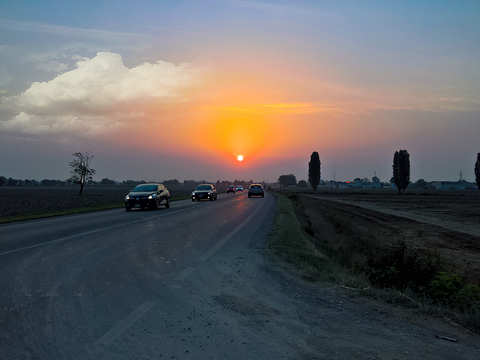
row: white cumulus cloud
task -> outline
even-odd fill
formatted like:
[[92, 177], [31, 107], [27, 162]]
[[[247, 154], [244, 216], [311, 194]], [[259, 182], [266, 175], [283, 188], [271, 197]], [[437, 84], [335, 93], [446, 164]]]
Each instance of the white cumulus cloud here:
[[33, 83], [26, 91], [18, 95], [2, 98], [0, 108], [13, 114], [7, 121], [0, 121], [0, 129], [13, 135], [44, 136], [50, 134], [61, 134], [66, 137], [78, 137], [82, 135], [102, 134], [102, 129], [117, 129], [123, 128], [122, 124], [141, 121], [152, 115], [153, 108], [157, 112], [163, 108], [169, 107], [192, 100], [201, 85], [203, 70], [187, 63], [177, 65], [167, 62], [145, 63], [133, 68], [126, 67], [118, 53], [99, 52], [95, 57], [83, 59], [77, 62], [77, 68], [59, 75], [50, 81]]

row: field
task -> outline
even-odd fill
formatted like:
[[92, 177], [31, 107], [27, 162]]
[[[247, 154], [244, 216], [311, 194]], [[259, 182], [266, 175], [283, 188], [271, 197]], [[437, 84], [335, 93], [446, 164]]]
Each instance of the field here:
[[[32, 214], [49, 213], [81, 208], [90, 208], [111, 205], [122, 205], [125, 197], [132, 188], [131, 186], [117, 185], [93, 185], [89, 186], [85, 186], [82, 195], [78, 197], [79, 186], [4, 186], [0, 187], [0, 219], [15, 216], [27, 216]], [[188, 186], [173, 186], [168, 188], [172, 196], [176, 197], [190, 194], [192, 189]]]
[[371, 244], [382, 244], [386, 246], [392, 246], [402, 241], [410, 253], [436, 255], [445, 263], [447, 271], [462, 274], [469, 282], [480, 285], [480, 191], [466, 192], [433, 192], [429, 194], [415, 194], [401, 195], [394, 193], [335, 193], [299, 195], [298, 200], [313, 225], [319, 232], [321, 224], [314, 219], [327, 218], [331, 221], [341, 219], [341, 224], [335, 226], [343, 228], [342, 232], [355, 234], [358, 247], [366, 245], [361, 241], [367, 241]]

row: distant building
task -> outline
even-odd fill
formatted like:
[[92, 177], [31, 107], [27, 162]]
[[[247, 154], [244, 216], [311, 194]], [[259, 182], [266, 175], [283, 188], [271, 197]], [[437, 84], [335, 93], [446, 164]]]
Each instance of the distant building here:
[[476, 183], [474, 182], [458, 181], [434, 181], [429, 184], [434, 187], [438, 190], [475, 190], [478, 188]]

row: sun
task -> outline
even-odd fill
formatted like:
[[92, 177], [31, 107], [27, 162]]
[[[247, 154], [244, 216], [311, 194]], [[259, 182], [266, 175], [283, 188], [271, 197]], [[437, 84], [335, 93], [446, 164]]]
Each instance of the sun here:
[[238, 155], [237, 160], [239, 161], [243, 161], [243, 156], [242, 155]]

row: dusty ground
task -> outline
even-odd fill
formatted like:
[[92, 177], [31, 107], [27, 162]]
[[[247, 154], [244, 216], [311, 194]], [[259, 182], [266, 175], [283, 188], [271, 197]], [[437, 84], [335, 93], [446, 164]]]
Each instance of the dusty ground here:
[[388, 194], [326, 194], [310, 195], [334, 208], [345, 213], [353, 227], [363, 231], [369, 231], [372, 235], [381, 238], [385, 241], [394, 240], [402, 237], [406, 242], [408, 247], [421, 251], [426, 249], [436, 252], [445, 259], [451, 270], [466, 276], [470, 282], [480, 285], [480, 191], [478, 192], [465, 192], [438, 194], [414, 194], [410, 195]]

